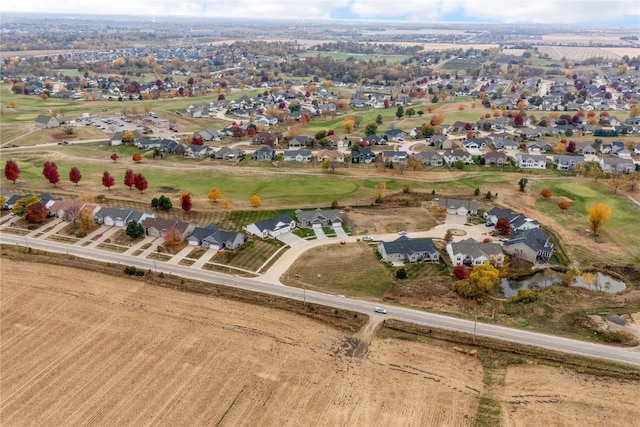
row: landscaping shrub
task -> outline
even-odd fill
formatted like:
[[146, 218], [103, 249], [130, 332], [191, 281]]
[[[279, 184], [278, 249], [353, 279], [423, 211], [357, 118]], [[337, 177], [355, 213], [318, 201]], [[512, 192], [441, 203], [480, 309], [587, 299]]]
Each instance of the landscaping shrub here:
[[535, 292], [533, 290], [529, 289], [519, 289], [517, 295], [512, 298], [513, 302], [526, 304], [531, 303], [537, 300], [537, 296]]

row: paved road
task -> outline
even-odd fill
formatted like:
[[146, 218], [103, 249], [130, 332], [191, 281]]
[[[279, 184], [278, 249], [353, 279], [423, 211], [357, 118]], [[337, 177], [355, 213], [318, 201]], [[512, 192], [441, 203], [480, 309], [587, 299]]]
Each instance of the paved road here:
[[[265, 282], [260, 278], [248, 278], [238, 277], [180, 266], [157, 261], [67, 244], [0, 233], [0, 244], [28, 245], [37, 249], [68, 254], [104, 262], [126, 265], [135, 265], [140, 268], [153, 270], [206, 282], [241, 288], [259, 292], [371, 314], [378, 303], [358, 300]], [[388, 317], [423, 325], [474, 334], [481, 336], [558, 351], [640, 366], [640, 349], [627, 349], [612, 347], [564, 338], [535, 333], [444, 316], [401, 307], [390, 307]]]

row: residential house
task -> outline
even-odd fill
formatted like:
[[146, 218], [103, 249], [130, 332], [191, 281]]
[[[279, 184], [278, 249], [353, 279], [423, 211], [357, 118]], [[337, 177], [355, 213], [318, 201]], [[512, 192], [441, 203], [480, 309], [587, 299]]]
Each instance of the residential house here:
[[625, 158], [613, 157], [611, 158], [601, 158], [599, 162], [600, 167], [604, 172], [611, 173], [623, 173], [627, 174], [635, 170], [635, 166], [634, 162], [629, 158]]
[[527, 152], [531, 154], [539, 154], [543, 152], [553, 151], [553, 147], [549, 144], [543, 141], [538, 142], [538, 141], [534, 142], [530, 142], [526, 144]]
[[597, 154], [597, 150], [591, 145], [587, 143], [581, 142], [577, 142], [575, 148], [575, 153], [586, 155], [595, 155]]
[[421, 239], [412, 239], [407, 236], [402, 236], [391, 242], [379, 242], [377, 249], [383, 261], [390, 263], [427, 261], [432, 262], [439, 262], [440, 255], [432, 239], [427, 238]]
[[53, 203], [49, 209], [49, 213], [54, 216], [61, 219], [61, 220], [73, 222], [80, 218], [80, 214], [83, 208], [86, 206], [90, 207], [93, 211], [96, 207], [95, 205], [89, 205], [85, 202], [73, 200], [58, 200]]
[[504, 262], [504, 255], [500, 244], [494, 243], [481, 243], [470, 238], [457, 242], [449, 242], [446, 247], [447, 252], [454, 266], [465, 265], [469, 266], [480, 265], [486, 263], [490, 263], [497, 267], [501, 267]]
[[232, 161], [238, 161], [243, 160], [246, 154], [244, 150], [233, 148], [227, 147], [223, 147], [214, 153], [215, 159], [218, 159]]
[[142, 222], [144, 219], [156, 217], [153, 212], [148, 212], [142, 213], [132, 208], [121, 208], [117, 205], [112, 207], [99, 207], [94, 213], [94, 220], [97, 224], [109, 226], [114, 226], [124, 228], [131, 222]]
[[211, 156], [216, 151], [211, 147], [206, 145], [202, 145], [190, 144], [185, 150], [184, 155], [188, 157], [197, 158], [202, 158]]
[[141, 149], [154, 149], [156, 148], [163, 152], [167, 153], [176, 154], [184, 154], [185, 147], [180, 144], [174, 140], [164, 138], [156, 139], [152, 139], [140, 138], [135, 141], [136, 146]]
[[478, 150], [483, 149], [486, 145], [486, 140], [483, 138], [469, 138], [464, 141], [463, 142], [463, 147], [468, 150]]
[[145, 231], [146, 235], [153, 237], [164, 237], [169, 230], [175, 230], [182, 238], [186, 239], [197, 225], [194, 223], [187, 223], [174, 218], [174, 219], [157, 218], [153, 217], [147, 217], [140, 222]]
[[[111, 135], [111, 136], [109, 140], [109, 145], [114, 146], [122, 145], [125, 132], [124, 130], [120, 130], [115, 132]], [[141, 132], [137, 130], [133, 130], [135, 131], [132, 131], [133, 135], [133, 141], [131, 141], [131, 145], [136, 140], [140, 139], [142, 136]]]
[[483, 213], [483, 218], [489, 223], [497, 224], [498, 220], [505, 217], [509, 222], [511, 228], [511, 232], [536, 228], [539, 228], [539, 222], [529, 218], [525, 214], [518, 213], [506, 208], [495, 207]]
[[538, 228], [519, 230], [512, 233], [508, 241], [505, 242], [503, 246], [504, 251], [514, 257], [534, 263], [548, 263], [554, 251], [554, 246], [549, 237], [544, 231]]
[[481, 156], [481, 159], [484, 159], [484, 164], [487, 166], [495, 166], [500, 167], [509, 166], [509, 161], [507, 156], [504, 152], [500, 151], [491, 151]]
[[467, 164], [472, 164], [473, 160], [471, 154], [465, 150], [457, 149], [449, 149], [444, 151], [443, 156], [444, 163], [451, 164], [457, 161], [461, 161]]
[[38, 115], [35, 120], [35, 124], [38, 126], [42, 128], [53, 128], [58, 127], [60, 126], [60, 122], [54, 117], [49, 116], [45, 115]]
[[519, 168], [528, 169], [545, 169], [547, 160], [546, 156], [541, 154], [537, 155], [519, 152], [515, 156], [517, 163]]
[[516, 150], [519, 148], [519, 144], [517, 142], [510, 139], [505, 138], [501, 137], [494, 137], [492, 140], [492, 144], [496, 150]]
[[370, 147], [361, 147], [357, 146], [355, 150], [352, 150], [351, 155], [351, 163], [364, 163], [368, 164], [372, 162], [376, 158], [376, 154], [372, 151]]
[[452, 141], [445, 136], [443, 135], [436, 135], [432, 137], [431, 138], [431, 143], [436, 149], [441, 150], [451, 149], [453, 145]]
[[289, 140], [288, 145], [289, 148], [294, 148], [305, 147], [308, 145], [310, 138], [307, 136], [294, 136]]
[[277, 236], [291, 231], [296, 227], [296, 222], [287, 214], [283, 214], [244, 226], [243, 230], [250, 234], [254, 235], [261, 238], [277, 237]]
[[386, 150], [381, 152], [381, 158], [385, 164], [392, 163], [396, 164], [401, 163], [406, 163], [408, 154], [406, 151], [400, 151]]
[[380, 137], [376, 135], [369, 135], [360, 139], [360, 143], [364, 143], [368, 146], [379, 145], [385, 145], [387, 144], [387, 140], [382, 137]]
[[187, 239], [188, 244], [192, 246], [200, 246], [205, 249], [210, 249], [219, 250], [226, 249], [233, 250], [239, 247], [245, 242], [245, 238], [243, 234], [237, 232], [220, 230], [218, 226], [214, 224], [210, 224], [205, 227], [195, 227]]
[[205, 128], [205, 129], [198, 131], [194, 132], [194, 137], [198, 137], [202, 138], [203, 141], [219, 141], [220, 139], [220, 135], [218, 131], [210, 128]]
[[261, 132], [256, 134], [252, 140], [251, 145], [268, 145], [275, 148], [279, 142], [279, 135], [274, 134], [265, 132]]
[[625, 150], [625, 147], [624, 142], [620, 141], [612, 141], [614, 142], [607, 143], [603, 143], [600, 148], [600, 152], [603, 154], [609, 154], [618, 155], [619, 151]]
[[333, 134], [334, 135], [329, 135], [325, 138], [327, 142], [328, 146], [335, 148], [340, 148], [345, 147], [349, 145], [349, 141], [345, 137], [341, 137], [337, 135]]
[[23, 198], [32, 196], [32, 194], [14, 194], [6, 196], [6, 197], [3, 209], [7, 210], [12, 210], [14, 207], [17, 201]]
[[298, 226], [305, 227], [311, 227], [315, 225], [330, 226], [341, 226], [343, 222], [342, 214], [336, 209], [322, 209], [318, 208], [313, 210], [306, 210], [296, 209], [296, 219]]
[[585, 157], [582, 155], [554, 155], [552, 158], [553, 163], [556, 165], [558, 170], [573, 170], [576, 163], [583, 162], [585, 161]]
[[271, 161], [275, 160], [277, 153], [270, 145], [266, 145], [253, 152], [253, 159], [260, 161]]
[[441, 154], [434, 150], [429, 151], [423, 151], [415, 154], [414, 157], [423, 164], [433, 166], [442, 166], [444, 161]]
[[311, 150], [305, 149], [300, 149], [298, 150], [288, 150], [284, 152], [283, 157], [283, 161], [293, 161], [297, 162], [304, 163], [310, 162], [312, 158], [312, 154]]
[[441, 199], [437, 198], [431, 203], [433, 203], [446, 208], [447, 210], [447, 214], [454, 215], [464, 216], [471, 215], [477, 215], [478, 207], [478, 202], [474, 200], [448, 199]]
[[318, 162], [324, 162], [326, 158], [330, 162], [344, 163], [344, 155], [341, 151], [324, 149], [317, 152], [317, 158]]
[[406, 136], [406, 132], [400, 129], [391, 129], [386, 131], [383, 135], [384, 138], [388, 141], [403, 141]]

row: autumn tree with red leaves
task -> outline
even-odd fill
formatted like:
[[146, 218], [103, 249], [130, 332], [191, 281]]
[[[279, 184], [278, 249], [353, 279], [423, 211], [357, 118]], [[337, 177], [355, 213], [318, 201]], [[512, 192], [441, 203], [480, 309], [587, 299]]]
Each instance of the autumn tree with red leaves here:
[[454, 267], [453, 272], [454, 277], [458, 280], [463, 280], [468, 278], [469, 276], [469, 270], [467, 267], [463, 265], [459, 265], [459, 266]]
[[114, 177], [107, 171], [103, 171], [102, 181], [102, 185], [108, 188], [108, 191], [114, 185], [115, 181]]
[[124, 179], [124, 185], [129, 187], [131, 190], [134, 185], [134, 174], [133, 170], [129, 169], [128, 168], [125, 172]]
[[570, 203], [567, 199], [563, 199], [558, 203], [558, 207], [565, 213], [568, 208], [570, 207]]
[[114, 162], [115, 163], [119, 157], [120, 156], [116, 153], [113, 153], [110, 157]]
[[133, 161], [137, 163], [142, 161], [142, 157], [140, 153], [137, 152], [133, 154], [132, 159]]
[[5, 176], [7, 180], [12, 181], [15, 185], [15, 183], [19, 177], [20, 174], [20, 170], [16, 162], [12, 160], [8, 160], [6, 161], [5, 170]]
[[496, 230], [502, 234], [506, 235], [510, 234], [511, 230], [511, 226], [508, 218], [504, 217], [503, 218], [499, 218], [495, 226]]
[[543, 199], [547, 200], [551, 199], [552, 195], [552, 191], [550, 189], [546, 188], [542, 190], [540, 194]]
[[201, 136], [197, 135], [194, 135], [192, 138], [191, 143], [194, 145], [200, 146], [204, 145], [204, 140]]
[[139, 190], [142, 194], [147, 188], [148, 186], [148, 183], [145, 177], [141, 174], [135, 174], [134, 177], [134, 185], [138, 191]]
[[180, 194], [180, 198], [179, 198], [182, 210], [186, 212], [187, 214], [192, 208], [192, 197], [191, 195], [188, 191], [184, 191]]
[[26, 214], [26, 218], [30, 223], [38, 224], [44, 222], [46, 218], [47, 214], [47, 210], [45, 206], [40, 202], [38, 202], [31, 205], [27, 210]]
[[77, 186], [82, 177], [81, 173], [77, 167], [72, 167], [69, 173], [69, 180]]
[[60, 180], [58, 171], [57, 166], [54, 162], [46, 161], [43, 166], [43, 174], [48, 181], [55, 186]]

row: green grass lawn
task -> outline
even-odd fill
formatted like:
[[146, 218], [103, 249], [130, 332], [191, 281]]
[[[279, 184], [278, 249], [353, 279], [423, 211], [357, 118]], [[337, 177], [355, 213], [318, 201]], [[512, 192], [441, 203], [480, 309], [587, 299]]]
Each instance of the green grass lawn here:
[[[638, 230], [637, 219], [640, 215], [640, 207], [631, 201], [623, 195], [613, 193], [612, 189], [602, 184], [585, 179], [573, 180], [549, 180], [539, 181], [533, 184], [531, 191], [538, 193], [544, 188], [550, 188], [553, 194], [553, 199], [549, 201], [538, 199], [533, 207], [555, 218], [559, 223], [569, 228], [585, 234], [588, 227], [587, 221], [588, 209], [598, 203], [604, 203], [611, 208], [612, 214], [600, 237], [602, 240], [615, 242], [627, 252], [630, 260], [640, 258], [640, 234]], [[594, 258], [599, 261], [608, 262], [618, 262], [623, 261], [611, 259], [609, 254], [599, 252], [595, 242], [592, 252], [584, 253], [579, 261], [586, 263], [593, 262]], [[561, 198], [567, 198], [572, 203], [566, 213], [561, 213], [557, 205]]]
[[306, 51], [299, 54], [300, 57], [315, 57], [319, 56], [324, 57], [329, 57], [335, 60], [340, 61], [345, 60], [349, 58], [353, 58], [357, 61], [363, 61], [367, 62], [370, 60], [377, 61], [386, 60], [387, 64], [391, 64], [407, 60], [411, 57], [407, 55], [383, 55], [363, 54], [353, 53], [331, 52]]

